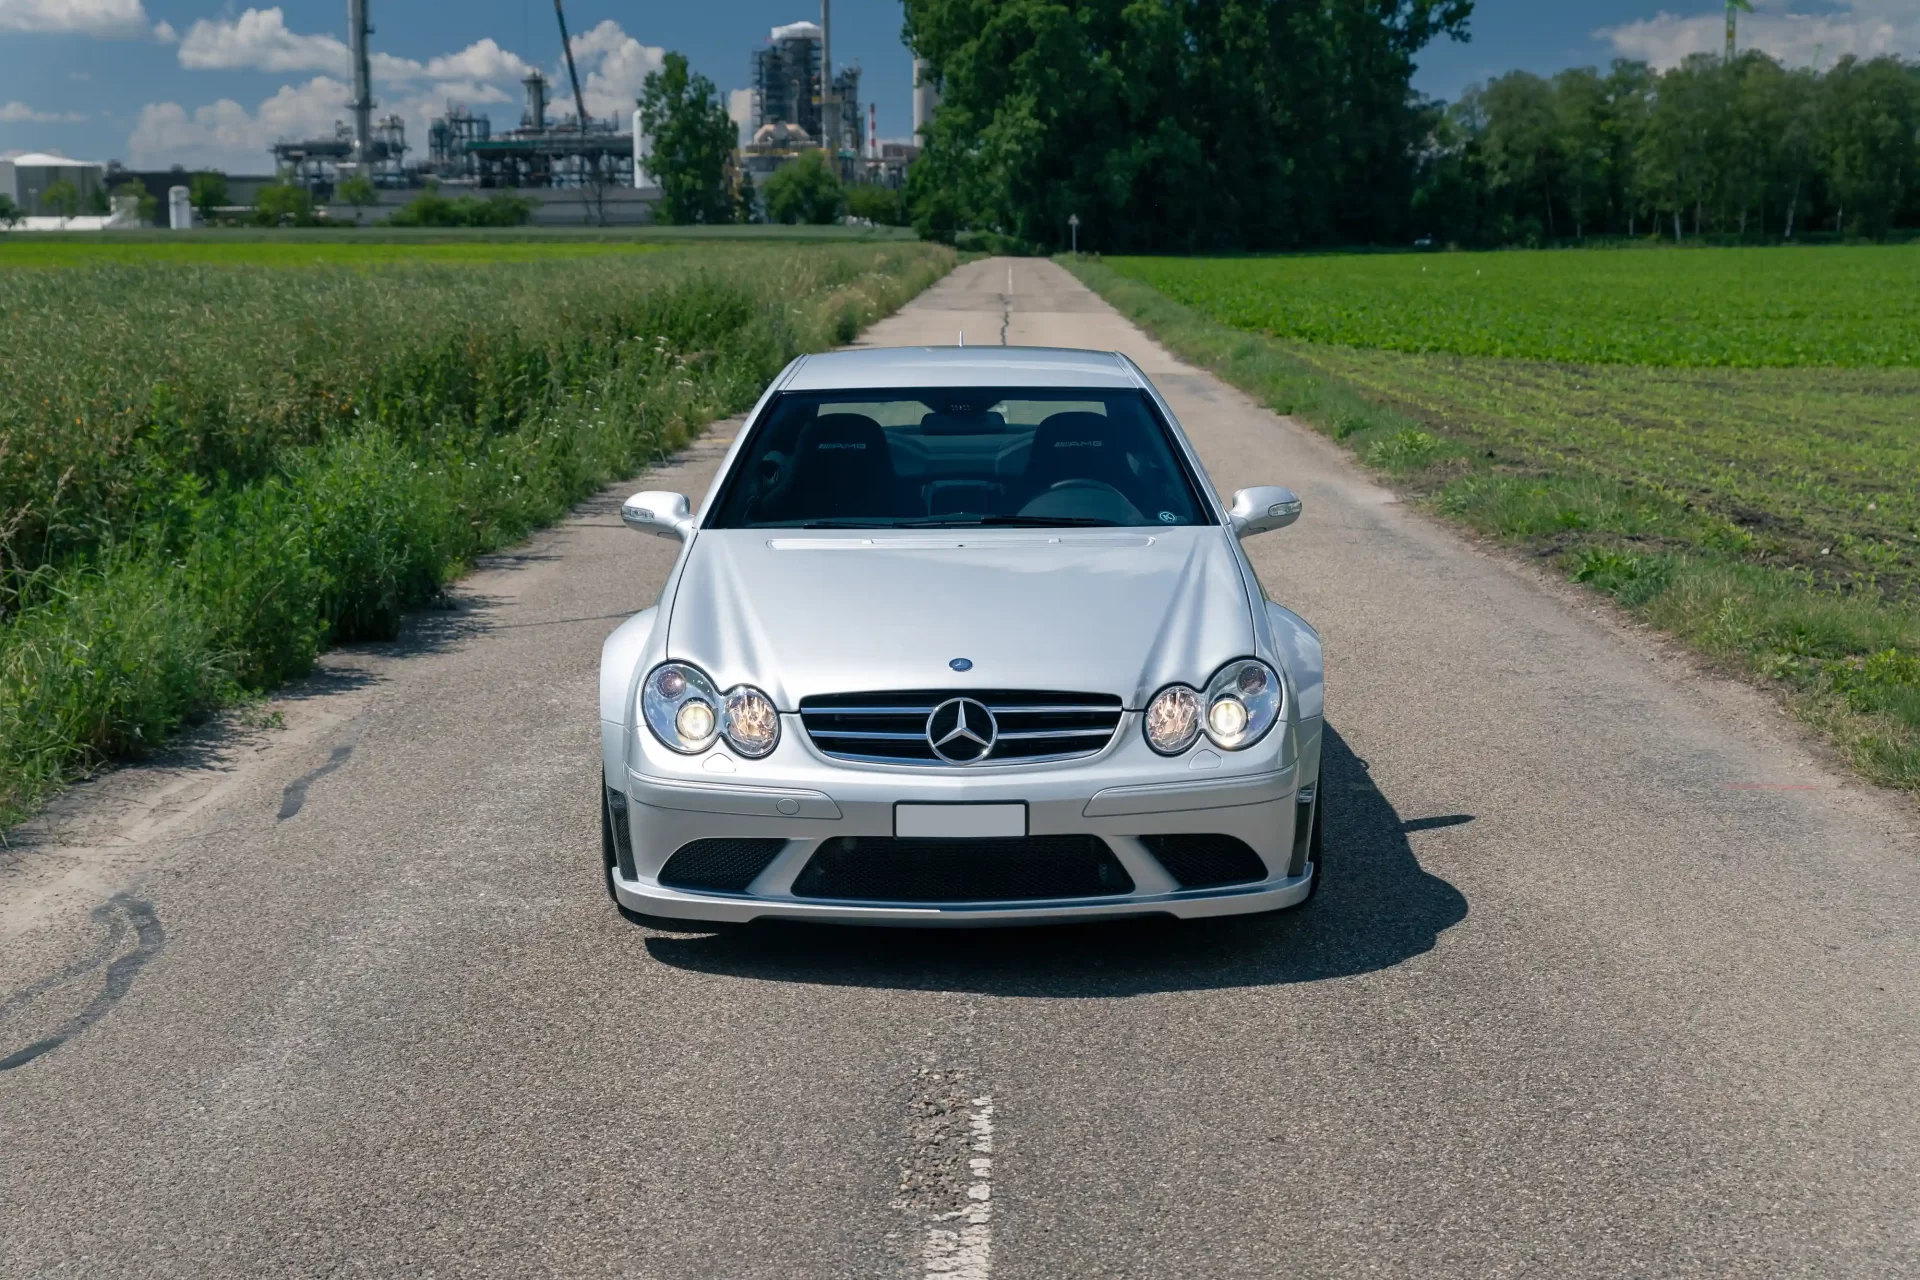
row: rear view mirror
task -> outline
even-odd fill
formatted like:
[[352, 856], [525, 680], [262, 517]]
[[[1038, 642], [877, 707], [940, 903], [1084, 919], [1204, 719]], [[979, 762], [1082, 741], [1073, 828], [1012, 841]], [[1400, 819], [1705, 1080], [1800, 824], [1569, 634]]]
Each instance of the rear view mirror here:
[[1296, 521], [1302, 513], [1302, 500], [1290, 489], [1274, 486], [1259, 486], [1238, 491], [1234, 496], [1230, 512], [1234, 533], [1241, 539], [1288, 526]]
[[630, 528], [656, 536], [684, 541], [689, 539], [695, 527], [687, 497], [681, 494], [661, 491], [643, 491], [632, 496], [623, 503], [621, 514], [624, 522]]

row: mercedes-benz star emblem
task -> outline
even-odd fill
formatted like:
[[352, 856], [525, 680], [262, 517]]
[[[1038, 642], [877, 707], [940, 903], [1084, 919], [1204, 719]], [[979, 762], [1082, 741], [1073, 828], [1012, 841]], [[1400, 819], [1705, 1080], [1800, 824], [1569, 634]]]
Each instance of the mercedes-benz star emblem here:
[[930, 714], [927, 722], [926, 737], [934, 753], [943, 761], [957, 765], [973, 764], [983, 760], [991, 751], [997, 736], [997, 724], [990, 710], [983, 704], [971, 698], [959, 697], [941, 703]]

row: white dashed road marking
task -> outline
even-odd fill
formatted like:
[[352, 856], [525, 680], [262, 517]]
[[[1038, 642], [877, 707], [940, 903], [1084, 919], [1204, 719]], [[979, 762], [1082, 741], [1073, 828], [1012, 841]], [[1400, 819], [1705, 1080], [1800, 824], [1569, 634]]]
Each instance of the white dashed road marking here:
[[968, 1141], [966, 1202], [963, 1207], [940, 1215], [928, 1229], [923, 1251], [924, 1275], [949, 1280], [988, 1280], [991, 1270], [991, 1194], [994, 1108], [991, 1094], [972, 1099], [968, 1119]]

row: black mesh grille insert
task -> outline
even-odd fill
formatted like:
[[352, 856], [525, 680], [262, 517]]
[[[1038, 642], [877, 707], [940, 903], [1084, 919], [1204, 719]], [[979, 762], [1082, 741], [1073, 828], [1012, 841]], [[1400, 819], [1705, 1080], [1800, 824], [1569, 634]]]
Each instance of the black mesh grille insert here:
[[661, 870], [659, 881], [663, 886], [690, 890], [741, 893], [781, 851], [787, 841], [776, 838], [712, 838], [694, 841], [681, 847], [668, 860]]
[[1148, 850], [1184, 888], [1203, 888], [1261, 881], [1267, 878], [1269, 873], [1264, 863], [1251, 847], [1238, 838], [1222, 834], [1159, 834], [1139, 837]]
[[822, 844], [796, 881], [793, 891], [797, 897], [843, 900], [928, 903], [993, 902], [1117, 896], [1133, 892], [1134, 882], [1103, 841], [1091, 836], [1062, 835], [1003, 839], [915, 839], [884, 837], [834, 838]]

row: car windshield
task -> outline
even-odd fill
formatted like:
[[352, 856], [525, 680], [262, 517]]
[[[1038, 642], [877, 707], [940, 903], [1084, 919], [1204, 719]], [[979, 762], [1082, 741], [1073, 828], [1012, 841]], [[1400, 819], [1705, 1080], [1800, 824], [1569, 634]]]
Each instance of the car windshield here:
[[1132, 389], [898, 389], [781, 394], [765, 413], [738, 457], [708, 525], [714, 528], [800, 527], [807, 528], [1166, 526], [1208, 523], [1193, 479], [1147, 396]]

